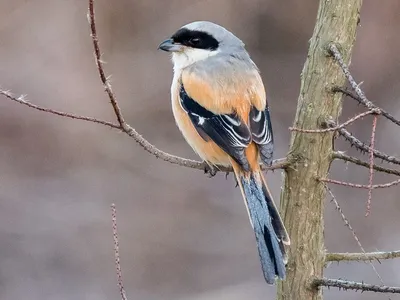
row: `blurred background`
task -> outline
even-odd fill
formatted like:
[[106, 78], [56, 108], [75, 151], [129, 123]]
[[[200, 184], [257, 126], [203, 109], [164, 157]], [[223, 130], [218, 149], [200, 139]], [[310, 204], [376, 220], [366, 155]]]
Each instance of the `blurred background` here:
[[[239, 191], [235, 189], [232, 174], [226, 181], [224, 173], [209, 180], [202, 172], [168, 164], [148, 154], [127, 136], [99, 125], [66, 119], [32, 110], [0, 97], [0, 299], [120, 299], [116, 281], [110, 211], [110, 203], [117, 204], [121, 261], [128, 299], [208, 299], [274, 299], [276, 287], [265, 285], [260, 269], [254, 237]], [[197, 158], [177, 130], [171, 113], [169, 88], [172, 77], [172, 68], [168, 54], [156, 50], [159, 43], [182, 25], [195, 20], [210, 20], [227, 27], [245, 42], [266, 83], [276, 140], [276, 158], [285, 156], [290, 138], [288, 128], [292, 124], [300, 85], [300, 76], [316, 17], [318, 1], [227, 0], [211, 1], [97, 0], [95, 4], [98, 29], [106, 72], [112, 75], [113, 88], [128, 122], [155, 145], [168, 152], [191, 158]], [[17, 94], [26, 94], [31, 103], [114, 121], [111, 107], [98, 78], [86, 15], [87, 3], [81, 0], [0, 0], [0, 86]], [[363, 87], [368, 97], [400, 118], [400, 67], [399, 50], [400, 2], [396, 0], [376, 1], [364, 1], [351, 69], [358, 81], [364, 81]], [[374, 191], [371, 217], [364, 218], [367, 191], [334, 187], [333, 191], [367, 251], [400, 249], [399, 187]], [[346, 228], [333, 204], [326, 200], [326, 244], [328, 251], [360, 252], [351, 232]], [[369, 263], [334, 263], [327, 268], [326, 276], [380, 284]], [[379, 118], [377, 133], [377, 147], [394, 155], [400, 155], [399, 128]], [[330, 177], [364, 184], [368, 184], [368, 170], [335, 161]], [[400, 260], [375, 264], [386, 285], [400, 285]], [[332, 291], [325, 291], [325, 299], [388, 299], [387, 295]], [[370, 136], [371, 118], [366, 118], [349, 129], [366, 142]], [[281, 171], [267, 174], [273, 194], [278, 200], [281, 186]], [[344, 99], [343, 120], [363, 110], [351, 100]], [[340, 140], [335, 148], [359, 155]], [[381, 183], [392, 180], [387, 176], [375, 175], [375, 183]]]

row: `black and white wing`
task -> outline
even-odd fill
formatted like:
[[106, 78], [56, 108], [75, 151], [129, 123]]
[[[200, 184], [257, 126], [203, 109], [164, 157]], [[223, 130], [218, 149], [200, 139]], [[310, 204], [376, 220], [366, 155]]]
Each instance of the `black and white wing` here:
[[215, 114], [202, 106], [188, 95], [183, 85], [181, 85], [180, 92], [180, 102], [181, 106], [188, 114], [194, 126], [199, 134], [205, 140], [211, 139], [238, 163], [246, 171], [250, 170], [249, 164], [244, 152], [245, 148], [250, 144], [252, 137], [250, 130], [244, 122], [235, 114]]
[[261, 159], [265, 164], [269, 166], [272, 164], [273, 156], [273, 134], [271, 124], [271, 122], [268, 105], [264, 111], [260, 111], [253, 107], [250, 113], [250, 127], [252, 135], [252, 140], [258, 145], [260, 153]]

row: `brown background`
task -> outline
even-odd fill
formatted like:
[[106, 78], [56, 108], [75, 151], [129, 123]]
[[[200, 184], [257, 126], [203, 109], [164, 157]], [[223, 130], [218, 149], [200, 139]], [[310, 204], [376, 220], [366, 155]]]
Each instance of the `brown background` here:
[[[220, 174], [211, 180], [198, 171], [170, 165], [149, 155], [125, 135], [99, 125], [65, 119], [31, 110], [0, 97], [0, 299], [119, 299], [115, 276], [109, 205], [113, 202], [117, 204], [122, 263], [126, 289], [130, 299], [272, 299], [276, 288], [265, 285], [260, 271], [254, 238], [240, 195], [232, 180]], [[156, 1], [100, 0], [96, 2], [98, 27], [107, 72], [112, 75], [113, 87], [128, 121], [158, 147], [178, 155], [196, 158], [176, 128], [171, 114], [169, 93], [172, 71], [168, 55], [156, 51], [158, 43], [184, 24], [196, 20], [211, 20], [229, 28], [244, 40], [253, 58], [260, 68], [268, 89], [276, 141], [276, 157], [283, 157], [288, 149], [289, 127], [293, 119], [302, 69], [317, 10], [317, 1], [227, 1]], [[19, 94], [26, 94], [31, 102], [66, 111], [108, 119], [114, 119], [96, 72], [86, 16], [87, 3], [81, 0], [0, 0], [0, 86]], [[364, 1], [352, 67], [355, 77], [361, 81], [368, 96], [400, 118], [400, 69], [399, 48], [400, 4], [398, 0], [374, 1]], [[338, 199], [367, 251], [400, 249], [398, 188], [375, 191], [370, 218], [364, 218], [367, 191], [333, 187]], [[326, 201], [327, 247], [329, 251], [361, 251], [331, 203]], [[332, 264], [326, 272], [327, 276], [380, 283], [369, 264]], [[399, 129], [384, 120], [378, 120], [377, 145], [383, 150], [400, 156]], [[334, 164], [330, 177], [367, 184], [368, 171], [339, 162]], [[386, 261], [376, 265], [386, 285], [400, 285], [400, 261]], [[326, 299], [389, 299], [383, 295], [338, 292], [326, 290]], [[370, 134], [371, 118], [350, 127], [361, 138], [367, 141]], [[275, 198], [279, 198], [281, 175], [279, 171], [268, 175]], [[361, 110], [352, 100], [345, 99], [343, 120]], [[386, 176], [375, 176], [376, 183], [391, 180]], [[337, 149], [349, 149], [346, 144], [338, 142]]]

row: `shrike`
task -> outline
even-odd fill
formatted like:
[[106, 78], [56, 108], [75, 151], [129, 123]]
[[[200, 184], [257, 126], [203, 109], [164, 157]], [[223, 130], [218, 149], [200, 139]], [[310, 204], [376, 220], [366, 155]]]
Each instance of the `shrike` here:
[[171, 90], [173, 112], [177, 125], [188, 143], [194, 150], [212, 169], [219, 165], [232, 166], [247, 208], [251, 224], [254, 230], [263, 273], [267, 283], [274, 284], [276, 276], [284, 280], [287, 260], [284, 245], [290, 245], [289, 238], [260, 168], [260, 160], [267, 165], [271, 165], [273, 154], [273, 135], [269, 110], [263, 83], [257, 67], [248, 54], [242, 41], [226, 29], [214, 23], [203, 21], [199, 21], [185, 25], [159, 45], [159, 49], [172, 53], [174, 74]]

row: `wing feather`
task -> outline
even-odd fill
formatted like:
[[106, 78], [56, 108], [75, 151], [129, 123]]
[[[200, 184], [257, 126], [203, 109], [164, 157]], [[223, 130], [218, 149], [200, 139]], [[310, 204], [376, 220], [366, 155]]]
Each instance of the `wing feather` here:
[[270, 117], [268, 105], [265, 110], [259, 110], [253, 106], [250, 112], [250, 127], [252, 135], [252, 140], [257, 144], [260, 151], [261, 160], [267, 165], [271, 165], [273, 158], [273, 134]]
[[236, 113], [224, 114], [215, 114], [201, 105], [189, 96], [182, 83], [180, 90], [180, 104], [182, 108], [188, 115], [197, 131], [203, 139], [209, 138], [217, 144], [223, 150], [229, 155], [246, 171], [250, 169], [249, 163], [245, 155], [245, 150], [252, 140], [250, 129]]

